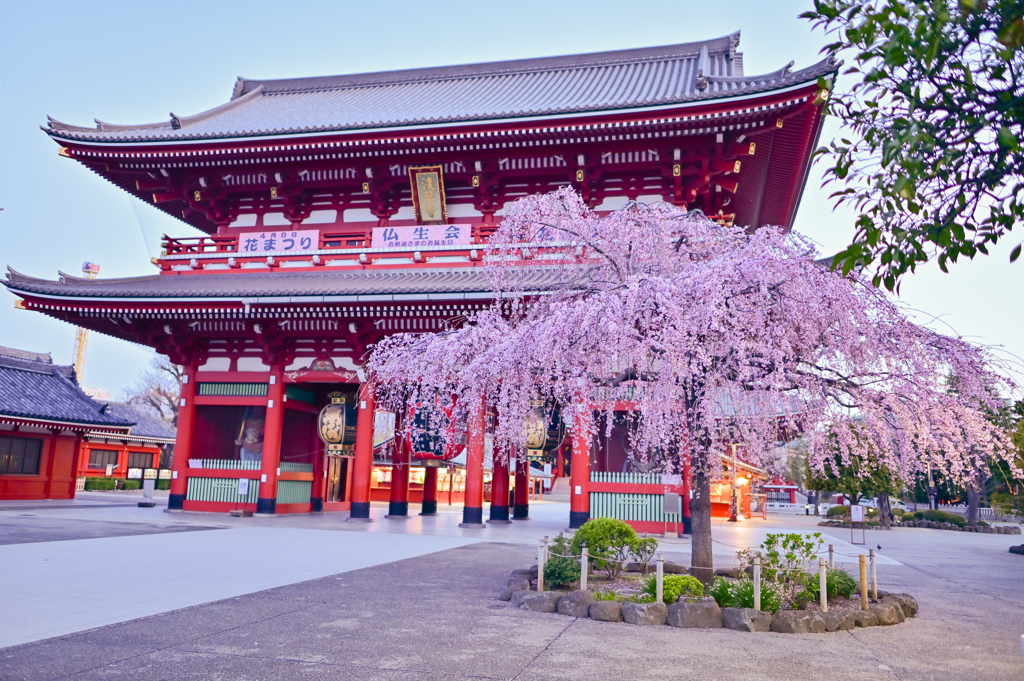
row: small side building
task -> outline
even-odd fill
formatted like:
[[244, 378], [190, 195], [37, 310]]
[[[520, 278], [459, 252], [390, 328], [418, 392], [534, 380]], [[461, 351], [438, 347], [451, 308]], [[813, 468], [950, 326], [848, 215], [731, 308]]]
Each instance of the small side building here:
[[81, 465], [82, 444], [87, 434], [102, 434], [114, 438], [127, 438], [136, 421], [122, 416], [86, 395], [76, 383], [73, 367], [54, 365], [50, 355], [0, 347], [0, 499], [70, 499], [75, 497], [77, 473]]
[[106, 406], [106, 413], [135, 423], [128, 435], [113, 435], [101, 430], [87, 433], [83, 441], [78, 474], [80, 492], [83, 488], [86, 477], [108, 477], [120, 479], [157, 479], [164, 452], [174, 446], [176, 434], [175, 426], [161, 418], [151, 415], [133, 404], [96, 400]]

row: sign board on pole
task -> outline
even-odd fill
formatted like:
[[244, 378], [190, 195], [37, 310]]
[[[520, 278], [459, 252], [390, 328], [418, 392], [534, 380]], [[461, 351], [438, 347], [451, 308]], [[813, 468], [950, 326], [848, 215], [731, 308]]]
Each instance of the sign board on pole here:
[[851, 520], [854, 522], [864, 522], [865, 519], [864, 514], [864, 507], [860, 505], [853, 505], [850, 507], [851, 513]]
[[107, 464], [105, 468], [105, 473], [106, 477], [110, 477], [113, 475], [114, 465], [110, 464]]
[[247, 496], [248, 494], [249, 479], [243, 478], [238, 480], [238, 492], [239, 496]]

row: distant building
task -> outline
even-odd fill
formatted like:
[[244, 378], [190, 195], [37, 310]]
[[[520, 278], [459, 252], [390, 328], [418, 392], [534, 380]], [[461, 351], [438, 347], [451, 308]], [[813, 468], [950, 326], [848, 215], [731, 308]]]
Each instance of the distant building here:
[[69, 499], [74, 497], [84, 438], [99, 435], [114, 438], [128, 438], [136, 420], [93, 400], [85, 394], [76, 382], [73, 367], [54, 365], [50, 355], [0, 347], [0, 499]]
[[[110, 477], [122, 479], [158, 479], [162, 453], [168, 448], [173, 447], [176, 435], [175, 427], [163, 419], [152, 415], [133, 405], [123, 403], [100, 401], [106, 408], [107, 413], [135, 423], [128, 435], [114, 435], [101, 431], [87, 433], [83, 442], [78, 475], [80, 479], [79, 490], [83, 489], [85, 477]], [[108, 465], [111, 472], [107, 476]]]

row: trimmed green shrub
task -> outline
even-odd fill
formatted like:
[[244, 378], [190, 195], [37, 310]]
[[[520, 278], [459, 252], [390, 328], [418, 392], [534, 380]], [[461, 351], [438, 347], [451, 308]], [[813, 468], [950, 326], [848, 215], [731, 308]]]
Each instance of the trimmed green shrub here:
[[834, 506], [828, 509], [827, 513], [827, 517], [832, 518], [847, 515], [849, 514], [849, 508], [845, 506], [840, 505], [838, 506]]
[[170, 487], [170, 480], [158, 480], [156, 484], [156, 489], [163, 490], [168, 490]]
[[137, 490], [141, 488], [141, 482], [138, 480], [124, 480], [122, 483], [122, 490]]
[[[687, 575], [664, 575], [663, 580], [663, 599], [666, 604], [673, 604], [682, 597], [698, 599], [702, 598], [704, 594], [703, 584], [693, 576]], [[643, 592], [656, 598], [657, 580], [656, 576], [651, 576], [644, 583]]]
[[577, 559], [568, 556], [572, 555], [570, 542], [560, 533], [549, 546], [549, 555], [544, 568], [544, 576], [545, 584], [554, 587], [570, 585], [581, 580], [581, 566]]
[[111, 478], [104, 478], [94, 477], [85, 479], [85, 491], [108, 491], [116, 489], [116, 480]]
[[906, 513], [903, 509], [896, 507], [891, 508], [891, 512], [895, 518], [900, 518]]
[[576, 531], [572, 541], [571, 550], [574, 555], [581, 555], [583, 543], [588, 547], [588, 553], [593, 561], [595, 569], [604, 571], [612, 578], [617, 577], [622, 569], [621, 561], [625, 561], [633, 552], [638, 540], [636, 533], [628, 524], [621, 520], [609, 518], [598, 518], [587, 521]]
[[967, 520], [963, 516], [939, 510], [929, 510], [917, 511], [913, 513], [914, 518], [918, 520], [928, 520], [934, 522], [942, 522], [953, 523], [961, 527], [966, 525]]

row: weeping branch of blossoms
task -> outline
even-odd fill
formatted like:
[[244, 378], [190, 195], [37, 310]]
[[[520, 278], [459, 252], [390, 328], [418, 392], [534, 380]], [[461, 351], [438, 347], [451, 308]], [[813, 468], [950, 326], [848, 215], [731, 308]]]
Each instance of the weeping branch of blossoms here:
[[900, 305], [853, 273], [844, 277], [822, 264], [809, 240], [774, 226], [751, 231], [723, 226], [670, 206], [631, 204], [606, 216], [596, 215], [569, 187], [548, 195], [528, 197], [514, 203], [485, 253], [495, 303], [446, 333], [392, 335], [377, 346], [366, 366], [378, 385], [380, 404], [398, 411], [427, 394], [440, 397], [429, 403], [462, 413], [481, 398], [499, 414], [494, 434], [496, 451], [522, 448], [530, 399], [543, 398], [591, 433], [610, 432], [613, 402], [630, 402], [631, 443], [638, 466], [649, 460], [673, 473], [685, 458], [703, 477], [718, 474], [728, 428], [742, 440], [749, 463], [766, 466], [783, 433], [805, 432], [810, 463], [815, 469], [859, 459], [864, 476], [883, 468], [906, 485], [930, 465], [956, 484], [982, 475], [985, 456], [1013, 464], [1004, 435], [986, 417], [1001, 405], [1000, 396], [1015, 387], [997, 371], [988, 350], [914, 324]]

